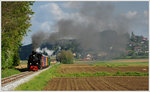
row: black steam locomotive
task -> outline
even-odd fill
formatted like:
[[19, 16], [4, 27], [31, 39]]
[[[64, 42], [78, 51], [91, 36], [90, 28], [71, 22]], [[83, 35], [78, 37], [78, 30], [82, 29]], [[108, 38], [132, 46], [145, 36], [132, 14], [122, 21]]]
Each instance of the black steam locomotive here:
[[28, 65], [27, 65], [29, 70], [36, 71], [43, 68], [50, 66], [50, 58], [42, 55], [43, 54], [38, 53], [34, 51], [32, 51], [32, 53], [29, 57], [28, 61]]

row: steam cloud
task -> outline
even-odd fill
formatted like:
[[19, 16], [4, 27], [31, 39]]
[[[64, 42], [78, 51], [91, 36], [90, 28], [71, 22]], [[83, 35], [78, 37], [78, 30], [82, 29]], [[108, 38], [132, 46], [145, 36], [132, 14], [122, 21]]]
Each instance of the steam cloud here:
[[52, 55], [54, 51], [52, 50], [46, 49], [48, 48], [44, 48], [42, 49], [38, 48], [37, 47], [36, 52], [40, 53], [44, 53], [48, 55], [46, 56], [51, 56]]
[[[72, 15], [71, 17], [67, 18], [63, 18], [59, 20], [58, 21], [55, 25], [55, 29], [58, 29], [53, 33], [49, 33], [49, 35], [46, 34], [48, 33], [43, 33], [42, 31], [33, 35], [32, 38], [33, 49], [37, 49], [41, 44], [45, 42], [54, 43], [58, 40], [64, 38], [75, 38], [80, 43], [81, 47], [85, 49], [86, 50], [92, 49], [95, 53], [102, 53], [99, 55], [107, 54], [108, 56], [108, 58], [113, 56], [117, 56], [124, 52], [125, 50], [126, 45], [129, 39], [129, 35], [128, 32], [129, 32], [133, 22], [130, 21], [123, 16], [119, 15], [116, 15], [114, 12], [115, 7], [112, 3], [108, 3], [100, 2], [101, 3], [95, 2], [71, 2], [70, 5], [73, 4], [77, 7], [76, 10], [79, 11], [76, 15]], [[74, 7], [70, 7], [73, 9], [74, 9]]]

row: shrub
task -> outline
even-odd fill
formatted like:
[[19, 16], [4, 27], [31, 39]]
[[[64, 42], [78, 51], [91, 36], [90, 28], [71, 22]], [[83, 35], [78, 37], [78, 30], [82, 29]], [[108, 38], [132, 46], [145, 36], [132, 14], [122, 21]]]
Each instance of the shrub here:
[[69, 49], [68, 51], [62, 50], [57, 56], [56, 58], [58, 62], [59, 61], [61, 62], [59, 63], [68, 64], [73, 64], [73, 55], [71, 51]]

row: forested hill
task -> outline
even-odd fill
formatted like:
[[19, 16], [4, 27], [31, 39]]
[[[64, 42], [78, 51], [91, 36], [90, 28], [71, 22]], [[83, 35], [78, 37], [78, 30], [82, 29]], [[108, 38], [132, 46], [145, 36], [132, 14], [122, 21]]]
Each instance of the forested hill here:
[[29, 45], [22, 46], [20, 47], [19, 54], [21, 60], [27, 60], [29, 55], [32, 53], [32, 44], [27, 44]]

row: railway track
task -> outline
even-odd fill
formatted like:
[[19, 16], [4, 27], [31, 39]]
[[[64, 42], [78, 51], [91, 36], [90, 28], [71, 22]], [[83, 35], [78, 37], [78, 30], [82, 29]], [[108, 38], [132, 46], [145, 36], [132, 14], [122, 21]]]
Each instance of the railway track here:
[[1, 81], [1, 90], [6, 91], [11, 91], [12, 90], [21, 84], [22, 84], [28, 81], [34, 77], [35, 76], [48, 69], [52, 67], [54, 65], [48, 66], [50, 67], [34, 72], [36, 71], [30, 71], [24, 72], [20, 74], [18, 74], [5, 78], [4, 77]]
[[17, 80], [26, 76], [34, 73], [33, 71], [28, 71], [26, 72], [25, 72], [11, 76], [10, 77], [4, 78], [1, 80], [1, 85], [3, 86], [9, 83]]

